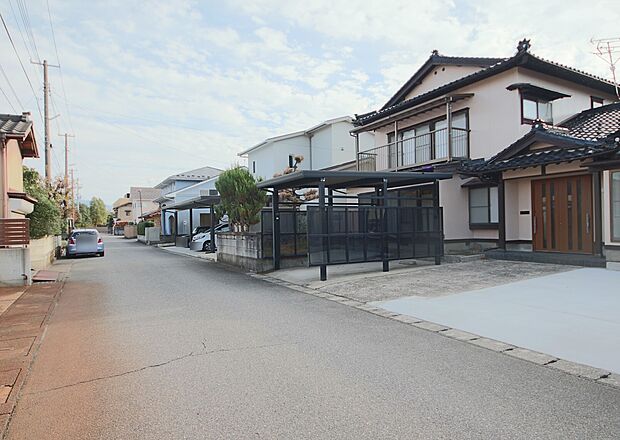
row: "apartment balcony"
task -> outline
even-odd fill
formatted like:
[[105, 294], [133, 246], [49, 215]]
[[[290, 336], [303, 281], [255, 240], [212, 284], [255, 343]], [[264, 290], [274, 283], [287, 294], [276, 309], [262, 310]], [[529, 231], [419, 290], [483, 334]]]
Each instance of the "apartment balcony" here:
[[359, 171], [375, 171], [396, 170], [459, 159], [469, 158], [469, 130], [453, 127], [450, 134], [447, 128], [439, 129], [407, 138], [358, 153]]

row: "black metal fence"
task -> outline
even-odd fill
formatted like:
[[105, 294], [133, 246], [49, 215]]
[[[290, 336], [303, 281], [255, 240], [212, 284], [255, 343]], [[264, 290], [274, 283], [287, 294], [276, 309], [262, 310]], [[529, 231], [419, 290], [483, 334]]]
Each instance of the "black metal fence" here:
[[350, 206], [325, 206], [322, 216], [320, 206], [308, 206], [307, 231], [309, 250], [308, 248], [309, 266], [433, 257], [441, 256], [443, 252], [442, 209], [438, 207], [416, 206], [397, 206], [354, 205]]
[[[307, 215], [306, 211], [301, 211], [292, 207], [291, 209], [282, 209], [279, 211], [280, 219], [280, 257], [304, 257], [308, 256]], [[262, 258], [272, 258], [273, 254], [273, 230], [272, 213], [271, 209], [266, 209], [261, 211], [261, 222]]]

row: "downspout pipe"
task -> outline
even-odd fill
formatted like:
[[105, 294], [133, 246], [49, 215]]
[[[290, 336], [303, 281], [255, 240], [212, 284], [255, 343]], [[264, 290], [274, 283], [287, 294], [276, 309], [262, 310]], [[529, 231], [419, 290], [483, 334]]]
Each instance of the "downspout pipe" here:
[[8, 193], [8, 150], [7, 145], [6, 134], [2, 133], [0, 135], [0, 169], [2, 173], [2, 179], [0, 179], [0, 190], [2, 198], [2, 209], [0, 217], [3, 218], [9, 218]]

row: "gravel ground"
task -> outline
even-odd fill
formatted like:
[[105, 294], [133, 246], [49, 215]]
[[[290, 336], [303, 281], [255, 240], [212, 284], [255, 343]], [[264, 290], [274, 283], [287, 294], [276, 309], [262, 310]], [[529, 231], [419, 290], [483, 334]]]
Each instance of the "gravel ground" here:
[[492, 260], [478, 260], [469, 262], [415, 267], [408, 270], [381, 276], [358, 277], [340, 282], [333, 282], [319, 289], [324, 291], [364, 302], [380, 301], [409, 296], [436, 297], [505, 284], [513, 282], [570, 270], [574, 270], [574, 267], [560, 265]]

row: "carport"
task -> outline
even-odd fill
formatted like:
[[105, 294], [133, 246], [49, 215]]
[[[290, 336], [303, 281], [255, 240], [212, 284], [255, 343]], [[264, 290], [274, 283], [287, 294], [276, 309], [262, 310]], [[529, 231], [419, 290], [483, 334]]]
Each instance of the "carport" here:
[[175, 244], [177, 244], [178, 232], [178, 212], [185, 210], [189, 211], [189, 231], [188, 247], [193, 237], [193, 231], [194, 227], [193, 222], [193, 209], [203, 209], [208, 208], [210, 213], [211, 233], [211, 243], [215, 243], [214, 238], [214, 229], [215, 219], [214, 206], [220, 203], [220, 196], [211, 194], [202, 194], [201, 190], [201, 195], [193, 198], [182, 201], [162, 204], [162, 216], [165, 220], [167, 211], [171, 211], [174, 213], [175, 223], [174, 233], [173, 235]]
[[[451, 174], [427, 172], [379, 172], [303, 170], [260, 182], [257, 187], [272, 191], [271, 206], [272, 257], [274, 270], [279, 269], [281, 260], [281, 214], [300, 209], [303, 204], [307, 210], [307, 253], [309, 266], [320, 266], [320, 280], [327, 280], [327, 265], [382, 261], [384, 271], [389, 271], [389, 260], [395, 260], [432, 257], [439, 265], [443, 251], [442, 213], [439, 204], [439, 180], [451, 178]], [[299, 190], [316, 188], [318, 192], [317, 200], [301, 203], [281, 200], [280, 194], [285, 190]], [[415, 192], [416, 188], [424, 189], [424, 195]]]

